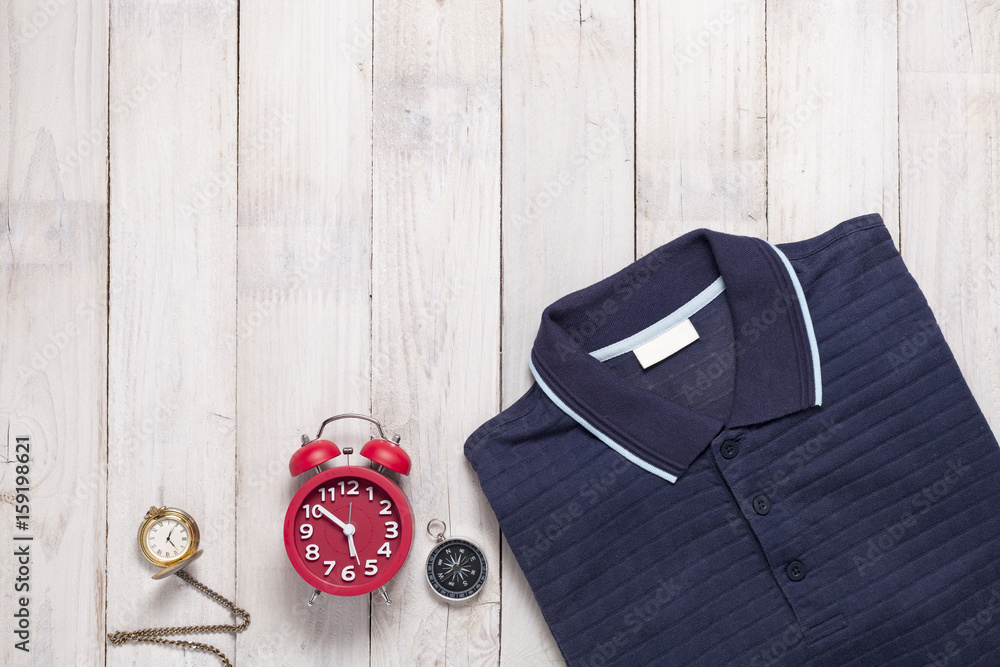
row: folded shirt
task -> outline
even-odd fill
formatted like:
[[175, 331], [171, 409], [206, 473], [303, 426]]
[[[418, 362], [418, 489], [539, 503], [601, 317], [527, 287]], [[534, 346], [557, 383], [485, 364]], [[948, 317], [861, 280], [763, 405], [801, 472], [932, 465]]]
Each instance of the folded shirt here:
[[812, 239], [774, 246], [760, 239], [700, 230], [679, 237], [605, 279], [546, 307], [529, 361], [535, 382], [523, 396], [468, 437], [464, 450], [566, 661], [574, 665], [1000, 665], [1000, 450], [916, 282], [911, 276], [878, 214], [851, 219]]

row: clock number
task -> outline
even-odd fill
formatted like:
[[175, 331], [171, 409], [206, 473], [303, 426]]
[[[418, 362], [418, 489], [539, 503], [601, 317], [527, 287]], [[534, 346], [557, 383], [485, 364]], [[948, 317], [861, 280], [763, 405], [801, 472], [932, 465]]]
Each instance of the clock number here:
[[343, 568], [341, 577], [345, 581], [350, 581], [354, 580], [356, 576], [354, 572], [354, 565], [348, 565]]
[[388, 542], [384, 542], [382, 546], [378, 549], [377, 553], [383, 555], [387, 558], [391, 558], [391, 550]]
[[345, 481], [341, 480], [339, 483], [341, 491], [341, 495], [359, 495], [359, 482], [356, 480], [348, 480], [346, 483], [349, 485], [354, 485], [345, 491]]
[[372, 486], [369, 486], [365, 488], [368, 493], [370, 502], [373, 501], [373, 488]]
[[321, 501], [326, 503], [326, 492], [329, 492], [329, 501], [333, 502], [335, 498], [335, 487], [332, 486], [326, 489], [320, 488]]
[[324, 573], [324, 577], [328, 576], [334, 568], [337, 562], [328, 560], [324, 561], [324, 565], [327, 565], [327, 569]]
[[365, 563], [365, 576], [373, 576], [378, 573], [377, 561], [376, 559], [368, 559]]
[[319, 548], [317, 544], [311, 544], [307, 546], [305, 554], [306, 559], [312, 561], [318, 560], [320, 556], [319, 552]]
[[391, 515], [391, 508], [392, 506], [390, 500], [384, 499], [379, 502], [383, 507], [378, 514], [383, 515]]
[[312, 537], [313, 533], [313, 526], [310, 524], [301, 524], [299, 528], [300, 534], [301, 539], [308, 539]]
[[398, 524], [392, 521], [388, 521], [384, 523], [386, 530], [385, 538], [389, 539], [398, 537]]

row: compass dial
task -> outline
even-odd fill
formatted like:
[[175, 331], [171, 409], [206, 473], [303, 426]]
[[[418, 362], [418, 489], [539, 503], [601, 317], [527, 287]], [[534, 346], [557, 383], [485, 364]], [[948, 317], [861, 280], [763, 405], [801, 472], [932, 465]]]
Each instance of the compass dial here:
[[452, 538], [442, 542], [433, 549], [427, 561], [426, 575], [433, 590], [439, 595], [450, 600], [465, 600], [477, 594], [485, 584], [488, 568], [484, 554], [478, 546], [462, 538]]

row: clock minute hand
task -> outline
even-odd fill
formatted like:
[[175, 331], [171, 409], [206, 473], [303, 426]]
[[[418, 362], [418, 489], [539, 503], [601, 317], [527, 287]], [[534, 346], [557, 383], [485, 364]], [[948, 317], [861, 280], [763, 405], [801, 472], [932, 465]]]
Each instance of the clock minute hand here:
[[353, 535], [355, 532], [355, 528], [351, 522], [352, 510], [353, 503], [349, 503], [349, 513], [347, 527], [345, 527], [344, 532], [348, 540], [349, 552], [352, 557], [354, 557], [360, 567], [360, 562], [353, 539]]
[[177, 526], [176, 522], [171, 528], [166, 538], [166, 542], [170, 544], [176, 548], [176, 545], [172, 544], [171, 537], [174, 530]]
[[353, 539], [353, 532], [348, 532], [344, 531], [347, 536], [350, 556], [351, 555], [357, 562], [360, 566], [360, 560], [357, 553]]

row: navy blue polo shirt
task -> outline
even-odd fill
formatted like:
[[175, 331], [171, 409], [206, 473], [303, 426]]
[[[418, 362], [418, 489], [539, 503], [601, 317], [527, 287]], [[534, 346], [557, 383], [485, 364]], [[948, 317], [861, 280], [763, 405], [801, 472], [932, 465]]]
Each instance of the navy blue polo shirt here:
[[[1000, 665], [1000, 450], [926, 302], [878, 214], [851, 219], [812, 239], [775, 246], [763, 240], [702, 230], [683, 235], [600, 282], [560, 299], [544, 310], [529, 364], [536, 382], [519, 400], [471, 434], [464, 450], [566, 661], [581, 665]], [[661, 359], [640, 355], [685, 331], [692, 335]]]

